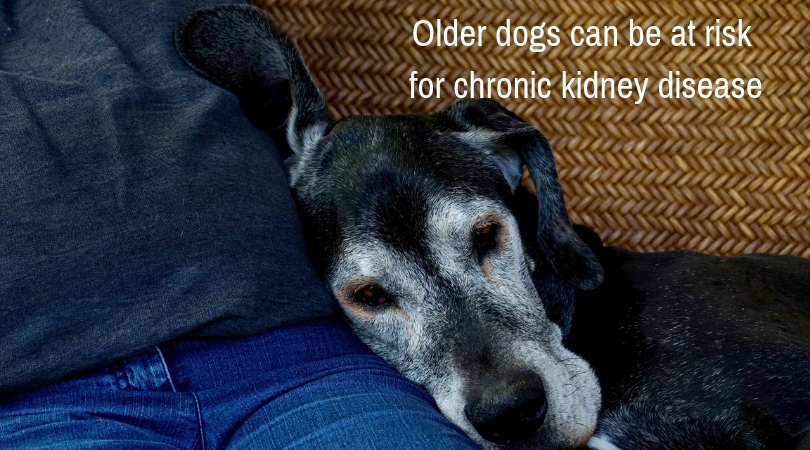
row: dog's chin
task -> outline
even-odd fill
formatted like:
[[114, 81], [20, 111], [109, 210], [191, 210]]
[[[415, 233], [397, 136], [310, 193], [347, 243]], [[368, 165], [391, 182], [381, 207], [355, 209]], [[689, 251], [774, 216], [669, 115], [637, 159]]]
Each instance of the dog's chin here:
[[571, 449], [585, 446], [594, 433], [601, 404], [601, 394], [596, 376], [586, 361], [560, 345], [548, 352], [538, 350], [538, 345], [534, 342], [518, 342], [514, 344], [515, 354], [531, 364], [532, 368], [542, 377], [547, 395], [548, 411], [545, 422], [526, 442], [500, 445], [486, 440], [479, 435], [464, 413], [464, 379], [456, 374], [450, 375], [436, 392], [430, 392], [434, 397], [441, 412], [453, 423], [460, 428], [485, 449]]

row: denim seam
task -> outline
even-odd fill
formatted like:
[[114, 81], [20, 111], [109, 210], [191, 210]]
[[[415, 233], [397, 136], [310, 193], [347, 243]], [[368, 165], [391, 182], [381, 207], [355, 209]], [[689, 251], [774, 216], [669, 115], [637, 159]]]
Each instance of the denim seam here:
[[170, 372], [164, 356], [159, 346], [155, 346], [155, 348], [159, 357], [167, 378], [170, 386], [173, 392], [178, 392], [173, 382], [172, 376]]
[[194, 392], [190, 392], [195, 402], [195, 406], [198, 420], [198, 424], [199, 432], [201, 443], [201, 450], [206, 450], [206, 442], [203, 424], [201, 405], [197, 396]]

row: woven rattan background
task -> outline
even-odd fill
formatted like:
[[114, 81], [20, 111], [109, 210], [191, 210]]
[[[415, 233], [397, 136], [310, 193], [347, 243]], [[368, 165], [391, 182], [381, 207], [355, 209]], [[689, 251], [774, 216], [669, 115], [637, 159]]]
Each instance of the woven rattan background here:
[[[455, 79], [475, 71], [478, 77], [529, 77], [532, 69], [558, 87], [562, 70], [613, 77], [651, 77], [644, 102], [635, 106], [634, 99], [561, 99], [558, 92], [545, 100], [499, 100], [545, 133], [555, 149], [558, 167], [572, 221], [595, 227], [606, 243], [643, 251], [686, 249], [722, 254], [768, 252], [810, 256], [810, 30], [810, 0], [726, 1], [447, 0], [410, 2], [402, 0], [263, 0], [263, 4], [286, 31], [295, 36], [335, 118], [347, 115], [435, 111], [456, 99], [447, 82], [439, 100], [411, 99], [408, 78], [413, 69], [424, 77]], [[764, 93], [759, 99], [660, 99], [656, 82], [670, 70], [679, 70], [682, 77], [760, 78]], [[736, 25], [739, 18], [752, 27], [748, 34], [753, 47], [672, 47], [668, 31], [693, 19], [697, 35], [716, 19]], [[413, 24], [421, 18], [450, 24], [455, 17], [463, 25], [486, 25], [489, 33], [482, 47], [418, 47], [412, 40]], [[560, 45], [534, 54], [526, 47], [498, 47], [493, 33], [509, 17], [513, 26], [554, 25], [560, 27]], [[619, 30], [619, 47], [571, 46], [567, 33], [574, 25], [615, 25]], [[626, 37], [629, 18], [642, 25], [659, 25], [664, 38], [658, 47], [629, 47]]]

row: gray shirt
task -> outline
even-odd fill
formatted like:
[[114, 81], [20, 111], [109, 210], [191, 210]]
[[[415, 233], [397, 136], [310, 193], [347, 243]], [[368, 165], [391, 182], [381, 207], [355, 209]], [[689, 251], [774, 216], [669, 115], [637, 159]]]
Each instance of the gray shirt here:
[[173, 28], [181, 16], [211, 1], [138, 2], [53, 0], [46, 2], [13, 0], [0, 3], [0, 343], [0, 395], [41, 385], [115, 361], [150, 346], [182, 336], [229, 336], [254, 334], [283, 325], [336, 313], [335, 303], [316, 275], [306, 255], [306, 245], [288, 187], [282, 160], [269, 137], [244, 118], [236, 98], [195, 73], [178, 58], [173, 45]]

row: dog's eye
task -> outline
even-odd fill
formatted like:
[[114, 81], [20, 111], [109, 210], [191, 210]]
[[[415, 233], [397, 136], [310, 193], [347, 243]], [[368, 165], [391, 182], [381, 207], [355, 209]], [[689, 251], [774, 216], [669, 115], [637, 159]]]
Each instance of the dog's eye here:
[[495, 248], [497, 240], [497, 225], [493, 224], [489, 224], [476, 228], [473, 233], [473, 239], [475, 244], [479, 259], [484, 256], [485, 253]]
[[390, 303], [391, 299], [387, 292], [380, 287], [375, 285], [367, 285], [354, 292], [353, 297], [354, 300], [360, 303], [371, 306], [379, 306]]

